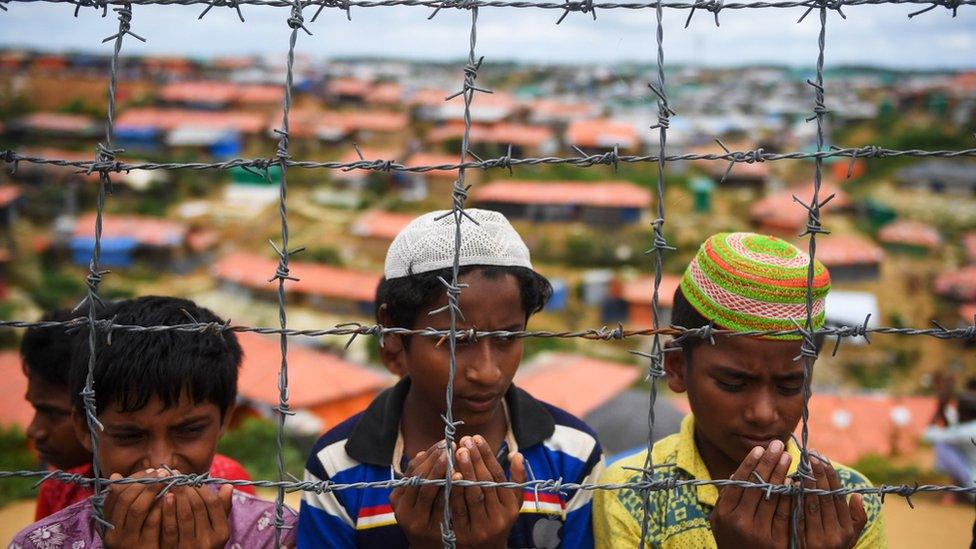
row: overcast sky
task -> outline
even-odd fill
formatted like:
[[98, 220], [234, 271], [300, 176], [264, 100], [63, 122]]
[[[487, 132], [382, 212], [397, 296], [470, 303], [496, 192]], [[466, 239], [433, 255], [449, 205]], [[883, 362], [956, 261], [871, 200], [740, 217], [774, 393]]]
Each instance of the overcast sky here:
[[[653, 61], [656, 53], [653, 10], [603, 10], [594, 22], [589, 15], [573, 12], [558, 26], [554, 24], [562, 11], [534, 9], [482, 8], [479, 15], [478, 53], [487, 59], [569, 62]], [[976, 6], [961, 6], [955, 19], [946, 8], [938, 8], [911, 20], [906, 17], [919, 6], [880, 5], [845, 8], [846, 20], [830, 12], [827, 25], [827, 66], [853, 63], [900, 67], [976, 68]], [[727, 10], [721, 13], [721, 28], [715, 28], [711, 13], [697, 11], [689, 29], [683, 28], [687, 10], [665, 10], [665, 49], [667, 62], [697, 62], [714, 65], [760, 62], [812, 65], [816, 58], [819, 23], [815, 13], [796, 25], [804, 9]], [[353, 8], [351, 23], [338, 9], [326, 9], [315, 23], [306, 23], [315, 36], [299, 35], [298, 51], [322, 57], [360, 54], [428, 59], [456, 59], [466, 55], [470, 14], [444, 10], [432, 21], [425, 20], [431, 10], [420, 7]], [[127, 37], [123, 54], [178, 54], [202, 57], [259, 53], [284, 54], [288, 45], [287, 8], [242, 7], [247, 23], [241, 23], [230, 7], [215, 8], [202, 20], [197, 20], [202, 7], [166, 6], [134, 6], [133, 31], [148, 39], [147, 45]], [[70, 49], [111, 53], [111, 44], [100, 44], [101, 39], [114, 33], [118, 23], [114, 17], [102, 19], [92, 8], [83, 8], [78, 19], [72, 18], [73, 6], [66, 4], [10, 2], [7, 12], [0, 12], [0, 45], [63, 51]], [[315, 10], [308, 8], [305, 19], [310, 20]]]

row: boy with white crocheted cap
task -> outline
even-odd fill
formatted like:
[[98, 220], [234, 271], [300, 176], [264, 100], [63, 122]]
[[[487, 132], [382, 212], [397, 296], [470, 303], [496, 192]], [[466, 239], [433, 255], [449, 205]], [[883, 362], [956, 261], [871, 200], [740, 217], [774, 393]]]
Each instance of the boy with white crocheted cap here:
[[[447, 472], [447, 452], [454, 453], [454, 480], [491, 481], [561, 480], [565, 483], [593, 482], [602, 471], [602, 450], [592, 430], [567, 412], [537, 400], [511, 383], [522, 359], [523, 339], [494, 337], [458, 338], [452, 408], [457, 427], [455, 447], [443, 447], [450, 354], [448, 343], [429, 336], [386, 334], [380, 342], [380, 354], [386, 368], [401, 378], [395, 386], [379, 395], [366, 410], [330, 430], [316, 444], [306, 464], [305, 480], [340, 483], [381, 482], [405, 476], [442, 480]], [[504, 216], [494, 211], [467, 208], [461, 222], [458, 331], [522, 331], [531, 315], [543, 309], [553, 290], [548, 281], [532, 269], [528, 248]], [[346, 489], [322, 493], [306, 492], [301, 507], [297, 539], [302, 546], [359, 547], [441, 547], [444, 489], [435, 485], [388, 488]], [[530, 490], [454, 486], [451, 492], [451, 524], [459, 547], [592, 547], [590, 491], [534, 492]], [[415, 218], [393, 241], [386, 256], [385, 275], [377, 287], [376, 320], [385, 327], [448, 330], [451, 324], [445, 283], [451, 282], [455, 251], [456, 223], [449, 211], [437, 211]]]

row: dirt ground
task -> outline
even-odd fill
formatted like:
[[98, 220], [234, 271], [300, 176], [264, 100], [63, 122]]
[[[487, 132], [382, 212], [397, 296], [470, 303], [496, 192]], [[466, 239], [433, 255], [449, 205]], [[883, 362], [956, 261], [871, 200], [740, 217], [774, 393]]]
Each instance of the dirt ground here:
[[[974, 515], [973, 507], [962, 505], [941, 505], [937, 499], [917, 498], [913, 511], [902, 498], [892, 497], [887, 499], [884, 508], [889, 545], [893, 549], [913, 549], [921, 547], [938, 547], [947, 549], [964, 548], [969, 546]], [[26, 500], [0, 508], [0, 547], [6, 546], [12, 538], [21, 528], [30, 523], [34, 510], [34, 501]], [[288, 503], [297, 508], [298, 498], [297, 494], [290, 494], [287, 498]], [[274, 492], [262, 492], [262, 497], [273, 500]]]

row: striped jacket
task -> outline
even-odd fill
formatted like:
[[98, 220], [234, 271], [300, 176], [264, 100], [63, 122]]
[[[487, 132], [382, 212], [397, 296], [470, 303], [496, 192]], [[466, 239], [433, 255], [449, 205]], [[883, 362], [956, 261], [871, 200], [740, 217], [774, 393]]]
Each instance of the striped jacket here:
[[[400, 416], [409, 385], [408, 377], [378, 396], [365, 411], [336, 426], [317, 441], [306, 464], [305, 479], [311, 481], [331, 480], [337, 484], [390, 480], [393, 475], [392, 461], [399, 430]], [[560, 479], [567, 483], [595, 482], [603, 468], [602, 450], [593, 431], [580, 420], [563, 410], [538, 401], [524, 391], [512, 386], [505, 395], [511, 426], [518, 447], [535, 479]], [[397, 523], [390, 502], [391, 490], [383, 488], [341, 490], [323, 493], [305, 492], [301, 506], [297, 536], [299, 547], [360, 547], [407, 548], [407, 539]], [[590, 491], [565, 490], [559, 494], [525, 492], [523, 507], [509, 537], [508, 547], [530, 548], [559, 546], [587, 548], [593, 546]]]

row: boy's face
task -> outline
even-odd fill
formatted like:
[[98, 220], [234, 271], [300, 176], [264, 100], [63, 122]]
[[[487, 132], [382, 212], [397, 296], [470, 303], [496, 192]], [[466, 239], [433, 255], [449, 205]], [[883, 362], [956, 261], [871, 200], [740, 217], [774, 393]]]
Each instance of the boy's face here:
[[[484, 425], [495, 416], [518, 368], [523, 352], [522, 339], [482, 338], [475, 342], [458, 341], [456, 351], [457, 368], [455, 380], [453, 410], [455, 419], [463, 420], [469, 429]], [[500, 330], [516, 331], [525, 329], [526, 317], [517, 280], [509, 274], [502, 274], [490, 279], [485, 277], [480, 270], [474, 270], [460, 277], [459, 283], [469, 285], [460, 293], [460, 308], [465, 318], [457, 318], [457, 329]], [[404, 348], [399, 340], [386, 345], [382, 354], [387, 367], [396, 375], [409, 375], [411, 379], [411, 394], [415, 391], [439, 413], [444, 413], [446, 389], [450, 367], [449, 341], [445, 340], [438, 348], [437, 338], [413, 336]], [[433, 328], [447, 331], [450, 327], [450, 311], [444, 311], [428, 317], [425, 310], [415, 321], [413, 329]], [[439, 298], [430, 309], [434, 310], [447, 304], [446, 295]]]
[[[165, 409], [159, 397], [153, 396], [142, 409], [122, 413], [113, 405], [97, 416], [105, 428], [99, 435], [99, 461], [102, 475], [107, 477], [114, 472], [128, 477], [138, 471], [165, 465], [186, 474], [202, 474], [209, 470], [218, 441], [223, 434], [232, 410], [228, 410], [222, 422], [219, 406], [210, 402], [195, 403], [184, 394], [175, 405]], [[77, 436], [90, 448], [91, 442], [84, 416], [76, 412], [73, 416]]]
[[666, 368], [669, 387], [676, 392], [686, 392], [695, 418], [696, 439], [705, 462], [720, 460], [725, 465], [738, 465], [755, 445], [766, 447], [774, 438], [786, 443], [801, 417], [803, 405], [803, 361], [793, 361], [800, 351], [801, 341], [766, 340], [744, 337], [717, 337], [715, 346], [706, 343], [696, 346], [691, 353], [691, 364], [686, 363], [686, 353], [679, 351], [666, 353]]
[[33, 442], [43, 461], [47, 464], [60, 469], [69, 469], [91, 461], [91, 454], [81, 443], [76, 436], [72, 420], [72, 404], [68, 387], [63, 384], [51, 383], [36, 375], [27, 374], [28, 382], [25, 398], [34, 409], [34, 416], [25, 433]]

